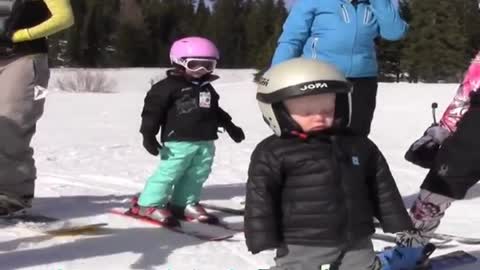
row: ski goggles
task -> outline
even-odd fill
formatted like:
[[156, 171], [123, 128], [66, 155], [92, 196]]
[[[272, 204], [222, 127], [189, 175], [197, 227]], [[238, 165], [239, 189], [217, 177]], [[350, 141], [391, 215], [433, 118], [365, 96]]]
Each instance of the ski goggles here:
[[196, 58], [187, 58], [182, 61], [183, 66], [187, 69], [193, 72], [196, 72], [202, 70], [202, 69], [208, 72], [212, 72], [216, 67], [217, 61], [216, 59]]

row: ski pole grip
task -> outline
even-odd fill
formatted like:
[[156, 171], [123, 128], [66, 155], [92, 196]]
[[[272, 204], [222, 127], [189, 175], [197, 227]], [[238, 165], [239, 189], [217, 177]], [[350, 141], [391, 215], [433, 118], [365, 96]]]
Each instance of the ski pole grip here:
[[436, 125], [438, 124], [436, 118], [435, 109], [437, 109], [438, 105], [436, 102], [434, 102], [431, 104], [432, 112], [433, 120], [433, 124]]

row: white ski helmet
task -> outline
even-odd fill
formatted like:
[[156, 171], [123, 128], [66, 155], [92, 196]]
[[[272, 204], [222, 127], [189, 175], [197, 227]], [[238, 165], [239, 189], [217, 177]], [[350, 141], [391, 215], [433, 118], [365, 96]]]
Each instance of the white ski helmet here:
[[295, 58], [273, 66], [260, 77], [256, 79], [258, 85], [256, 98], [265, 121], [278, 137], [288, 134], [295, 130], [302, 131], [298, 125], [290, 116], [283, 103], [284, 100], [296, 97], [326, 93], [337, 93], [334, 127], [348, 127], [350, 119], [350, 95], [352, 91], [352, 86], [347, 80], [344, 75], [340, 72], [332, 65], [317, 60], [302, 58]]

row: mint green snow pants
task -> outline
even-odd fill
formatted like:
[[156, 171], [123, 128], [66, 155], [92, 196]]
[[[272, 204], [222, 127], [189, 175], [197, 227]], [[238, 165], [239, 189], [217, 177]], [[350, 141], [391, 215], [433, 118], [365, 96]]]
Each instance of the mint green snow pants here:
[[139, 198], [138, 205], [143, 206], [165, 207], [168, 201], [173, 205], [183, 207], [187, 205], [197, 203], [200, 199], [203, 184], [207, 179], [210, 173], [213, 162], [215, 150], [215, 146], [213, 141], [186, 142], [175, 142], [166, 142], [160, 152], [161, 160], [159, 165], [151, 177], [148, 178], [146, 185]]

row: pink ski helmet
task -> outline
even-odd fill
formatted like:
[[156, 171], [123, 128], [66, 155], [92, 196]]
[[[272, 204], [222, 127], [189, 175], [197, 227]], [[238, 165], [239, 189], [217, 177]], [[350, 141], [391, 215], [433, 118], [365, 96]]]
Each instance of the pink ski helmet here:
[[219, 52], [217, 48], [214, 43], [209, 40], [205, 38], [199, 37], [188, 37], [175, 41], [171, 47], [170, 52], [170, 59], [172, 63], [180, 64], [187, 58], [203, 58], [219, 60]]

